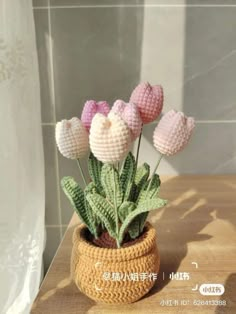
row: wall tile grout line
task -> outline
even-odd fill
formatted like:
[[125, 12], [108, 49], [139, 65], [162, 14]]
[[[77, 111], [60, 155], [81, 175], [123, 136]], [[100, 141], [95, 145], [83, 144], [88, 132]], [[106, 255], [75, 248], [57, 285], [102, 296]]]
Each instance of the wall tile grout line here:
[[[50, 8], [53, 9], [77, 9], [82, 8], [80, 9], [87, 8], [137, 8], [167, 8], [165, 7], [172, 8], [183, 8], [187, 7], [196, 8], [236, 8], [236, 4], [204, 4], [200, 5], [188, 4], [141, 4], [123, 4], [117, 5], [119, 4], [115, 5], [75, 5], [55, 6], [51, 6]], [[42, 6], [40, 7], [33, 7], [34, 10], [43, 10], [48, 9], [48, 7], [46, 6]]]
[[49, 8], [45, 6], [43, 7], [44, 6], [40, 7], [33, 7], [33, 10], [46, 10]]
[[207, 125], [207, 123], [211, 124], [211, 123], [213, 124], [214, 123], [218, 124], [216, 123], [236, 123], [236, 120], [197, 120], [194, 122], [201, 124], [206, 123]]
[[[54, 69], [53, 54], [53, 50], [52, 35], [52, 31], [51, 16], [50, 5], [49, 5], [48, 10], [48, 23], [49, 41], [49, 55], [50, 69], [51, 87], [51, 97], [53, 108], [53, 116], [54, 124], [56, 121], [56, 112], [55, 97], [55, 93], [54, 74]], [[51, 0], [48, 0], [48, 3], [50, 4], [50, 1]]]
[[[51, 82], [51, 91], [52, 95], [51, 96], [53, 104], [54, 112], [54, 122], [56, 122], [56, 114], [55, 93], [55, 89], [54, 74], [53, 53], [52, 32], [51, 15], [50, 0], [48, 0], [48, 11], [49, 39], [49, 56], [50, 62]], [[56, 150], [55, 159], [56, 172], [57, 188], [57, 196], [58, 210], [58, 214], [60, 229], [60, 239], [62, 239], [62, 226], [61, 228], [62, 222], [61, 199], [60, 189], [59, 182], [60, 178], [59, 173], [59, 166], [58, 153], [57, 148], [55, 143]]]
[[69, 226], [65, 224], [59, 225], [47, 225], [46, 223], [45, 227], [48, 228], [59, 228], [61, 227], [64, 228]]

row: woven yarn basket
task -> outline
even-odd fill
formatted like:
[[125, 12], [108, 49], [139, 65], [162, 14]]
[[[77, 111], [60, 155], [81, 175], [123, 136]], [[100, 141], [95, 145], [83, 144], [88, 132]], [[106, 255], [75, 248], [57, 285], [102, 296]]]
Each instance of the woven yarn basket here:
[[158, 273], [160, 264], [160, 259], [156, 243], [156, 232], [153, 226], [147, 222], [141, 240], [130, 246], [118, 249], [104, 248], [98, 247], [88, 241], [86, 235], [88, 231], [87, 227], [82, 224], [75, 228], [73, 235], [73, 245], [71, 259], [71, 275], [79, 290], [92, 299], [99, 303], [122, 304], [131, 303], [137, 301], [142, 297], [153, 287], [155, 280], [148, 279], [144, 280], [114, 280], [104, 278], [104, 273], [109, 274], [113, 273], [128, 274], [135, 273], [140, 274], [147, 273], [145, 274]]

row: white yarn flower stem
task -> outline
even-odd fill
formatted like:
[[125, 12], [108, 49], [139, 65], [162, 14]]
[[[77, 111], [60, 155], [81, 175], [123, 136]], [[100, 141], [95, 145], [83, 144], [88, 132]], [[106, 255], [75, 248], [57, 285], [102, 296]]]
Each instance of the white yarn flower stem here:
[[80, 161], [79, 159], [76, 159], [80, 172], [85, 186], [85, 188], [87, 184], [84, 173], [81, 166]]
[[157, 163], [150, 178], [150, 179], [146, 192], [150, 191], [149, 190], [154, 176], [160, 163], [163, 156], [161, 153], [160, 156], [158, 160], [157, 159]]
[[138, 165], [138, 163], [139, 154], [141, 142], [143, 127], [143, 123], [142, 126], [141, 131], [139, 137], [137, 150], [136, 155], [136, 169]]
[[116, 223], [116, 233], [117, 239], [116, 237], [117, 248], [120, 248], [121, 247], [119, 241], [118, 237], [119, 235], [119, 222], [118, 213], [116, 197], [117, 192], [116, 189], [115, 176], [115, 172], [116, 168], [114, 164], [113, 167], [114, 167], [113, 172], [113, 177], [114, 181], [113, 179], [114, 185], [114, 207]]

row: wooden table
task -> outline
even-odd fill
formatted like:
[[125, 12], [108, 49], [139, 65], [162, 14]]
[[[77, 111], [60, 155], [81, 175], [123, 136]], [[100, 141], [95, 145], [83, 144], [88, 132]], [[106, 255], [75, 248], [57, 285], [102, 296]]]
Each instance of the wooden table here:
[[[61, 245], [43, 282], [32, 309], [32, 313], [50, 314], [57, 313], [65, 313], [69, 314], [80, 313], [98, 314], [127, 313], [147, 314], [164, 313], [236, 313], [236, 176], [180, 176], [162, 178], [161, 196], [169, 200], [169, 205], [159, 211], [153, 212], [148, 219], [153, 223], [158, 233], [158, 242], [161, 258], [161, 267], [159, 277], [154, 287], [148, 295], [134, 304], [118, 306], [97, 304], [81, 293], [70, 280], [69, 273], [69, 266], [71, 247], [71, 238], [74, 227], [79, 221], [76, 215], [73, 216]], [[226, 292], [221, 296], [202, 296], [198, 290], [193, 291], [203, 283], [223, 284]], [[173, 280], [169, 278], [171, 273], [188, 273], [190, 280]], [[197, 304], [201, 301], [222, 302], [226, 301], [226, 306], [214, 305], [194, 305], [194, 299]]]

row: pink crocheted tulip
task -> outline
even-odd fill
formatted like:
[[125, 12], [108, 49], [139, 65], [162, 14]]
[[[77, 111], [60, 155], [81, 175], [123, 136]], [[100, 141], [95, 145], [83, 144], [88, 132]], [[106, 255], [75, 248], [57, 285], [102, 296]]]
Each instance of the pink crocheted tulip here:
[[89, 131], [90, 129], [91, 124], [92, 120], [96, 113], [101, 113], [106, 116], [107, 116], [110, 110], [108, 103], [105, 101], [101, 101], [97, 102], [93, 100], [89, 100], [85, 103], [81, 116], [81, 120], [86, 129]]
[[142, 125], [142, 121], [140, 116], [139, 111], [136, 105], [131, 103], [125, 103], [125, 102], [121, 100], [117, 100], [114, 104], [111, 110], [113, 113], [117, 114], [125, 121], [129, 128], [131, 132], [131, 139], [134, 140], [139, 136], [141, 131]]
[[95, 115], [92, 121], [89, 138], [91, 150], [97, 159], [105, 163], [114, 163], [119, 161], [123, 159], [128, 152], [131, 140], [130, 130], [124, 120], [118, 115], [110, 112], [107, 117], [99, 113]]
[[171, 110], [164, 115], [161, 119], [154, 132], [153, 137], [154, 146], [160, 153], [168, 156], [172, 155], [176, 153], [185, 147], [189, 140], [195, 125], [194, 118], [185, 116], [184, 113]]
[[146, 124], [151, 122], [155, 120], [160, 114], [162, 110], [163, 106], [163, 90], [161, 86], [162, 85], [156, 85], [152, 86], [148, 83], [140, 83], [133, 91], [130, 98], [130, 101], [138, 106], [139, 111], [143, 124]]
[[76, 116], [70, 120], [63, 120], [57, 123], [55, 132], [56, 142], [59, 150], [61, 154], [65, 157], [72, 159], [77, 159], [85, 156], [89, 149], [89, 140], [88, 133], [80, 120]]

